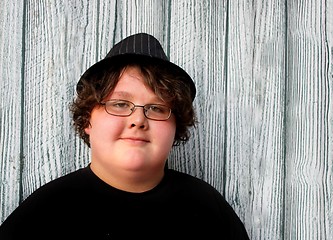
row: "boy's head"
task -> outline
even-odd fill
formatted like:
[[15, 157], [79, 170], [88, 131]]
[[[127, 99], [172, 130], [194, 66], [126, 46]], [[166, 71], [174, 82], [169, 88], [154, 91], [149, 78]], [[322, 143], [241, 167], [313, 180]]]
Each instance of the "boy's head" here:
[[126, 38], [114, 46], [105, 58], [92, 66], [82, 75], [77, 85], [77, 96], [71, 107], [75, 130], [88, 146], [90, 147], [89, 138], [84, 129], [89, 126], [90, 115], [93, 108], [97, 105], [101, 104], [105, 99], [114, 89], [123, 71], [130, 66], [139, 68], [145, 78], [146, 83], [158, 97], [171, 106], [173, 114], [176, 116], [176, 131], [174, 143], [176, 146], [181, 142], [187, 141], [189, 137], [189, 131], [188, 127], [195, 125], [195, 115], [192, 104], [196, 93], [195, 85], [189, 75], [182, 69], [168, 60], [159, 42], [153, 36], [143, 33], [139, 33]]

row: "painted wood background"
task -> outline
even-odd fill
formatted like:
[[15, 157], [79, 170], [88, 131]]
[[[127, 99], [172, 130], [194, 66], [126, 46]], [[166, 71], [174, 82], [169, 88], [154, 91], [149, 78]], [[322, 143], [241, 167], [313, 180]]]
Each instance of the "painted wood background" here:
[[0, 100], [0, 223], [34, 190], [46, 182], [84, 166], [89, 162], [89, 150], [73, 133], [68, 107], [75, 94], [75, 85], [83, 71], [95, 62], [103, 58], [112, 45], [127, 35], [138, 32], [149, 32], [160, 40], [171, 60], [186, 69], [196, 82], [198, 93], [194, 102], [200, 124], [192, 132], [193, 137], [186, 145], [174, 149], [169, 161], [171, 167], [191, 174], [209, 182], [223, 193], [245, 224], [251, 239], [290, 239], [313, 240], [333, 239], [333, 6], [333, 0], [125, 0], [120, 1], [82, 0], [30, 0], [22, 1], [0, 0]]

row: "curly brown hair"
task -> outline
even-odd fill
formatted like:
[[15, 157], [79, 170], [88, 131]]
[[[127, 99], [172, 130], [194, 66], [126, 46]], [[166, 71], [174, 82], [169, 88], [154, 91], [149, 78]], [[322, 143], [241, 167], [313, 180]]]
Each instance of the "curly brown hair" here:
[[85, 128], [89, 127], [91, 114], [94, 107], [102, 102], [114, 89], [124, 69], [129, 66], [138, 67], [143, 75], [147, 85], [151, 88], [156, 95], [171, 106], [172, 111], [176, 118], [176, 129], [174, 145], [178, 145], [189, 140], [190, 135], [188, 127], [195, 126], [196, 122], [195, 114], [192, 103], [193, 97], [189, 86], [184, 79], [182, 74], [174, 70], [171, 71], [166, 65], [161, 62], [148, 57], [120, 57], [113, 59], [102, 61], [88, 69], [81, 77], [77, 86], [77, 96], [71, 104], [70, 109], [72, 115], [73, 123], [76, 133], [83, 139], [86, 144], [90, 147], [89, 135], [85, 133]]

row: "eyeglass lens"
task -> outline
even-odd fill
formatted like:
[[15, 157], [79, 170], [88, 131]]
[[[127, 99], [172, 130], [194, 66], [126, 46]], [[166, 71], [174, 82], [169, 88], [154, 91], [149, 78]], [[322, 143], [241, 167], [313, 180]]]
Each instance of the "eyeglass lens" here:
[[143, 109], [144, 114], [146, 118], [154, 120], [166, 120], [170, 117], [171, 113], [171, 109], [168, 107], [164, 105], [156, 104], [148, 104], [143, 106], [139, 105], [135, 105], [135, 104], [129, 101], [125, 100], [113, 99], [114, 100], [109, 100], [102, 104], [106, 105], [105, 106], [105, 110], [111, 115], [120, 116], [129, 116], [134, 112], [135, 108], [140, 107], [144, 108]]

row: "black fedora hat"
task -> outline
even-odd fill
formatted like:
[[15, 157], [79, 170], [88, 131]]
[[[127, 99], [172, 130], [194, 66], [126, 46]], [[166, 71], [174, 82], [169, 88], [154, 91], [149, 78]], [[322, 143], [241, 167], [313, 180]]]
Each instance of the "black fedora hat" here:
[[[113, 46], [104, 59], [96, 63], [89, 68], [85, 71], [84, 75], [88, 74], [92, 69], [105, 65], [106, 68], [108, 63], [112, 64], [112, 59], [122, 58], [126, 57], [130, 58], [134, 56], [138, 59], [141, 57], [144, 58], [150, 58], [156, 61], [166, 64], [171, 71], [176, 70], [174, 71], [179, 72], [190, 89], [191, 93], [192, 101], [194, 100], [196, 94], [196, 90], [195, 85], [192, 79], [185, 70], [170, 61], [166, 55], [159, 41], [154, 37], [146, 33], [136, 33], [138, 34], [131, 35], [122, 40]], [[79, 90], [81, 85], [81, 78], [77, 85], [77, 90]]]

